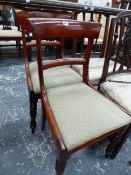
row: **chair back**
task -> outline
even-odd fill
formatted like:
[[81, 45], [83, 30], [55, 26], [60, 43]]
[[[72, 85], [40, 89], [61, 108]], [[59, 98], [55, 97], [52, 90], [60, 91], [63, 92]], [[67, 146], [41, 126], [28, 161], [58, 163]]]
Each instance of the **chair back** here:
[[[87, 77], [88, 71], [89, 62], [91, 51], [93, 45], [94, 39], [98, 38], [101, 26], [101, 24], [97, 23], [88, 22], [84, 22], [72, 20], [54, 19], [48, 19], [42, 18], [44, 19], [33, 18], [29, 18], [29, 22], [31, 23], [33, 34], [33, 38], [37, 39], [36, 40], [37, 50], [37, 57], [39, 73], [40, 82], [41, 90], [45, 89], [44, 84], [43, 69], [47, 69], [52, 67], [66, 65], [79, 64], [83, 65], [83, 81], [86, 83], [90, 82], [89, 81]], [[47, 38], [60, 38], [58, 39], [65, 38], [71, 38], [76, 39], [88, 38], [88, 44], [85, 53], [85, 58], [83, 59], [76, 58], [64, 59], [65, 58], [55, 60], [45, 64], [42, 63], [41, 41]]]
[[29, 7], [24, 7], [22, 8], [14, 8], [15, 15], [16, 19], [16, 24], [19, 26], [23, 25], [27, 23], [27, 18], [53, 18], [68, 19], [74, 19], [75, 17], [75, 13], [66, 11], [58, 10], [42, 9], [33, 8]]
[[106, 78], [108, 74], [109, 64], [112, 59], [114, 61], [114, 65], [111, 73], [109, 74], [119, 73], [123, 71], [128, 71], [131, 66], [131, 27], [131, 11], [124, 11], [126, 12], [121, 12], [116, 18], [112, 18], [109, 33], [107, 47], [106, 51], [105, 60], [102, 76], [100, 82], [105, 81]]
[[57, 19], [49, 18], [51, 19], [45, 18], [40, 18], [42, 19], [34, 18], [29, 18], [29, 20], [31, 23], [31, 24], [33, 31], [33, 35], [36, 40], [40, 40], [48, 38], [52, 38], [56, 37], [60, 38], [64, 37], [75, 38], [84, 38], [86, 37], [90, 39], [94, 39], [98, 38], [101, 25], [101, 24], [90, 22], [84, 22], [72, 20], [62, 19]]
[[[31, 61], [31, 55], [30, 57], [31, 51], [28, 51], [32, 48], [30, 47], [35, 47], [35, 43], [34, 42], [30, 42], [32, 39], [32, 30], [30, 26], [30, 24], [27, 19], [28, 18], [57, 18], [70, 19], [74, 19], [75, 17], [75, 13], [66, 11], [58, 10], [40, 9], [28, 7], [24, 8], [14, 8], [15, 15], [16, 19], [16, 24], [19, 26], [21, 26], [22, 36], [23, 43], [24, 53], [25, 62]], [[50, 46], [57, 45], [57, 43], [51, 42], [49, 44]], [[62, 43], [59, 42], [58, 45], [59, 47], [60, 43], [62, 46]], [[44, 45], [48, 45], [48, 43], [44, 43]], [[63, 54], [61, 53], [60, 53], [61, 55]]]

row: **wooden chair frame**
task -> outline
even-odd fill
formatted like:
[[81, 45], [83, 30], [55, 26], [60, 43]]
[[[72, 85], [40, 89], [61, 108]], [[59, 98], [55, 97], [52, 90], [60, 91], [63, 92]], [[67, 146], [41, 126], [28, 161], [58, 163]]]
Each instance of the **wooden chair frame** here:
[[[109, 145], [106, 156], [110, 156], [115, 157], [118, 151], [119, 150], [117, 146], [122, 141], [123, 135], [128, 132], [129, 126], [128, 124], [125, 128], [120, 128], [116, 130], [88, 142], [73, 149], [69, 151], [67, 149], [65, 145], [61, 134], [58, 127], [52, 110], [48, 99], [47, 92], [45, 88], [44, 83], [43, 70], [57, 66], [79, 64], [83, 65], [83, 82], [89, 86], [92, 87], [89, 81], [88, 74], [88, 68], [90, 57], [91, 51], [93, 44], [94, 39], [97, 39], [100, 31], [101, 24], [97, 23], [92, 23], [69, 20], [51, 19], [50, 20], [46, 19], [32, 19], [30, 18], [29, 20], [32, 26], [33, 31], [33, 35], [36, 40], [37, 46], [37, 57], [39, 74], [41, 93], [43, 108], [45, 111], [45, 122], [46, 120], [46, 116], [48, 121], [55, 141], [57, 154], [56, 165], [56, 171], [57, 175], [59, 175], [63, 174], [66, 166], [67, 161], [70, 157], [71, 154], [102, 139], [107, 137], [116, 133], [111, 139], [113, 143]], [[63, 58], [62, 60], [58, 59], [48, 63], [43, 64], [42, 61], [41, 45], [41, 41], [42, 39], [46, 39], [46, 37], [65, 37], [82, 38], [86, 37], [90, 40], [89, 41], [85, 54], [85, 59], [74, 58], [69, 60]], [[50, 29], [52, 25], [54, 30], [53, 33]], [[119, 138], [117, 137], [119, 134]]]
[[[130, 51], [131, 47], [130, 43], [131, 35], [130, 37], [131, 27], [131, 12], [129, 11], [125, 11], [127, 12], [121, 12], [117, 17], [112, 19], [111, 22], [109, 33], [108, 44], [107, 42], [107, 47], [103, 69], [102, 75], [99, 84], [98, 88], [100, 92], [101, 90], [101, 84], [104, 83], [109, 75], [113, 75], [117, 74], [131, 72], [130, 70], [131, 64], [130, 58], [131, 59], [130, 55]], [[110, 60], [112, 60], [112, 58], [114, 62], [114, 66], [113, 69], [111, 73], [108, 73]], [[126, 4], [124, 4], [120, 5], [124, 7], [130, 2], [128, 0], [125, 2], [126, 1], [121, 1]], [[118, 81], [114, 80], [116, 81], [109, 80], [112, 82], [124, 83], [124, 81], [120, 81], [118, 78]], [[113, 100], [114, 102], [122, 108], [124, 107], [114, 100]], [[117, 64], [119, 64], [119, 69], [117, 69]], [[130, 115], [131, 115], [127, 110], [126, 112]], [[121, 48], [123, 53], [121, 55]], [[129, 135], [127, 134], [126, 136], [124, 139]], [[131, 166], [131, 161], [129, 163]], [[128, 129], [127, 133], [129, 132], [129, 130]], [[130, 8], [130, 3], [129, 6]], [[111, 99], [112, 101], [112, 98]]]
[[[129, 53], [126, 49], [126, 53], [125, 51], [122, 57], [121, 54], [120, 49], [124, 46], [124, 42], [127, 40], [124, 41], [124, 37], [126, 33], [130, 30], [131, 26], [131, 21], [128, 21], [128, 25], [126, 19], [131, 17], [131, 12], [129, 11], [125, 12], [121, 12], [116, 18], [112, 18], [109, 32], [109, 36], [108, 40], [106, 53], [105, 57], [105, 61], [104, 63], [102, 75], [100, 80], [99, 85], [104, 81], [105, 81], [108, 75], [116, 74], [123, 72], [131, 71], [129, 69], [131, 65], [131, 63], [128, 56]], [[110, 59], [114, 61], [114, 66], [112, 72], [109, 74], [108, 71]], [[119, 63], [120, 65], [119, 69], [116, 69], [116, 65]], [[119, 31], [119, 26], [121, 26], [121, 30]], [[127, 69], [123, 69], [124, 66], [128, 68]], [[127, 46], [125, 42], [125, 47], [128, 47], [128, 44]], [[128, 36], [125, 39], [129, 40]], [[117, 33], [119, 32], [119, 34]]]
[[[32, 82], [29, 69], [29, 63], [31, 60], [31, 49], [32, 47], [36, 47], [36, 42], [34, 41], [32, 41], [32, 37], [27, 37], [27, 35], [25, 34], [32, 32], [32, 30], [29, 23], [27, 22], [27, 18], [31, 17], [34, 18], [38, 17], [39, 18], [45, 17], [48, 18], [50, 17], [55, 18], [53, 17], [62, 18], [68, 18], [66, 19], [72, 18], [70, 19], [74, 18], [74, 14], [72, 12], [68, 12], [52, 10], [46, 10], [38, 11], [38, 9], [32, 8], [19, 8], [15, 7], [14, 10], [16, 18], [16, 24], [19, 26], [21, 26], [22, 34], [23, 45], [24, 51], [24, 57], [25, 67], [26, 71], [28, 88], [29, 94], [30, 114], [31, 119], [30, 126], [33, 134], [35, 132], [36, 124], [37, 106], [38, 99], [41, 99], [41, 94], [39, 93], [35, 93]], [[50, 46], [55, 46], [59, 48], [61, 48], [59, 53], [60, 57], [63, 57], [63, 51], [64, 53], [63, 46], [63, 41], [44, 41], [43, 40], [42, 45], [47, 47]], [[42, 131], [44, 128], [44, 124], [45, 122], [43, 117], [42, 119], [42, 127], [41, 125]], [[45, 111], [41, 112], [44, 113], [44, 112]]]

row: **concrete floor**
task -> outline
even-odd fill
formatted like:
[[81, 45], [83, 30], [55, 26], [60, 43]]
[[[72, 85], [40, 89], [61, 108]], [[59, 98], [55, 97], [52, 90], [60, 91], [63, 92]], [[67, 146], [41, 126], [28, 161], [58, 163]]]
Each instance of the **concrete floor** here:
[[[14, 54], [6, 54], [10, 51], [15, 53], [14, 50], [7, 48], [9, 49], [2, 49], [3, 54], [0, 57], [0, 175], [55, 175], [55, 169], [54, 171], [55, 161], [55, 148], [53, 140], [52, 140], [48, 124], [46, 124], [45, 132], [41, 132], [40, 127], [41, 119], [41, 112], [40, 101], [38, 105], [38, 110], [37, 119], [38, 125], [35, 134], [32, 134], [29, 128], [29, 123], [30, 119], [29, 114], [28, 91], [27, 91], [25, 71], [23, 61], [23, 55], [21, 58]], [[131, 160], [131, 134], [130, 134], [125, 144], [115, 160], [111, 160], [104, 158], [104, 151], [109, 141], [106, 139], [86, 149], [84, 149], [74, 154], [69, 161], [66, 168], [64, 175], [131, 175], [131, 166], [128, 165], [129, 160]]]

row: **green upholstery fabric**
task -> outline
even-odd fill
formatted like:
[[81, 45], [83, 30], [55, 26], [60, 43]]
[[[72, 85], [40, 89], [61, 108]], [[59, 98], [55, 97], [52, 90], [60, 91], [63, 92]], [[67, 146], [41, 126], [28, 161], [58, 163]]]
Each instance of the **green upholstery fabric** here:
[[20, 31], [18, 31], [18, 28], [14, 27], [12, 27], [12, 30], [2, 30], [2, 26], [0, 24], [0, 38], [2, 39], [4, 37], [10, 37], [8, 38], [14, 37], [18, 37], [22, 38], [22, 35]]
[[[71, 84], [77, 83], [82, 81], [81, 77], [73, 70], [68, 66], [59, 66], [57, 67], [51, 68], [44, 71], [44, 75], [45, 87], [46, 89], [51, 88], [62, 86], [66, 85]], [[30, 73], [33, 85], [33, 86], [35, 93], [40, 93], [40, 87], [38, 73], [38, 69], [37, 62], [31, 62], [29, 65]]]
[[[96, 58], [92, 58], [90, 59], [89, 68], [89, 78], [91, 82], [95, 85], [98, 85], [99, 81], [101, 77], [104, 63], [104, 58], [100, 58], [94, 57]], [[73, 65], [72, 67], [76, 72], [82, 76], [83, 72], [82, 67], [81, 65]], [[112, 61], [110, 61], [109, 70], [108, 69], [109, 73], [112, 72], [114, 64], [114, 62]], [[117, 64], [118, 69], [119, 68], [119, 64]]]
[[111, 99], [118, 104], [128, 112], [131, 114], [131, 72], [124, 72], [126, 73], [121, 73], [110, 76], [108, 76], [106, 81], [101, 84], [100, 89], [102, 93], [106, 96]]
[[91, 88], [87, 86], [83, 83], [77, 83], [71, 85], [63, 86], [50, 89], [47, 90], [48, 97], [50, 105], [55, 117], [55, 119], [57, 123], [65, 144], [68, 150], [70, 150], [74, 149], [74, 148], [105, 134], [111, 131], [121, 127], [129, 123], [131, 123], [131, 118], [114, 104], [104, 97]]

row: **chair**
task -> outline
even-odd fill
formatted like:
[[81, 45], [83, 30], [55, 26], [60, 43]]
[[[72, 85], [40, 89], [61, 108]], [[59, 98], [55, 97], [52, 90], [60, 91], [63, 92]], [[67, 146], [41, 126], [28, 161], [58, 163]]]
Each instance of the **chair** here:
[[[99, 84], [100, 91], [124, 109], [130, 114], [131, 114], [130, 104], [131, 90], [130, 91], [131, 85], [131, 80], [130, 82], [131, 76], [130, 68], [131, 66], [131, 60], [130, 54], [131, 46], [130, 42], [131, 36], [130, 31], [131, 33], [131, 11], [126, 11], [128, 12], [123, 12], [118, 15], [117, 18], [113, 18], [111, 22], [111, 25], [109, 33], [109, 40], [108, 42], [106, 56], [103, 71], [102, 76], [100, 80], [100, 86]], [[109, 64], [112, 59], [114, 61], [114, 65], [112, 70], [109, 75]], [[119, 64], [119, 69], [116, 70], [116, 68]]]
[[[103, 58], [95, 57], [94, 57], [90, 60], [89, 69], [89, 76], [91, 81], [93, 85], [98, 86], [102, 73], [105, 60], [105, 55]], [[75, 65], [71, 67], [75, 70], [75, 71], [81, 75], [82, 75], [82, 66], [80, 65]], [[108, 73], [111, 73], [113, 68], [114, 62], [113, 60], [110, 60], [109, 69], [108, 68]], [[125, 7], [129, 8], [130, 6], [130, 4], [128, 4], [128, 6], [124, 6], [126, 5], [123, 6], [123, 5], [124, 1], [122, 1], [119, 6], [119, 8], [127, 8]], [[119, 66], [120, 65], [117, 65], [117, 69]], [[107, 39], [106, 43], [108, 41], [108, 37]], [[106, 47], [104, 43], [105, 49]], [[130, 3], [129, 0], [128, 3]], [[127, 5], [127, 2], [126, 4]]]
[[10, 17], [9, 16], [10, 11], [12, 11], [12, 8], [11, 7], [6, 5], [2, 5], [1, 8], [2, 24], [1, 26], [0, 24], [0, 40], [1, 42], [0, 47], [7, 45], [12, 45], [7, 43], [9, 42], [7, 41], [14, 41], [17, 43], [14, 45], [19, 46], [19, 52], [20, 50], [20, 42], [22, 38], [21, 32], [17, 30], [19, 29], [15, 26], [12, 26]]
[[7, 5], [1, 5], [1, 9], [2, 21], [3, 29], [7, 30], [11, 30], [11, 26], [12, 20], [11, 15], [12, 7]]
[[[105, 26], [102, 25], [101, 30], [99, 36], [99, 38], [98, 39], [94, 41], [93, 50], [92, 48], [92, 53], [95, 53], [95, 58], [93, 55], [93, 57], [90, 61], [89, 69], [89, 73], [90, 79], [93, 85], [97, 86], [99, 82], [101, 76], [104, 63], [104, 57], [102, 58], [100, 58], [100, 54], [102, 50], [103, 37], [104, 37]], [[93, 10], [90, 14], [90, 19], [86, 19], [87, 20], [94, 22], [95, 20], [95, 22], [104, 23], [105, 25], [106, 18], [103, 19], [101, 14], [96, 14]], [[82, 66], [80, 65], [73, 65], [72, 68], [78, 73], [82, 76]], [[103, 4], [101, 2], [97, 2], [95, 1], [93, 2], [89, 2], [91, 3], [90, 5], [95, 5], [97, 4], [92, 4], [92, 3], [97, 3], [98, 6], [99, 3], [99, 6]], [[74, 49], [73, 53], [73, 57], [77, 56], [76, 55], [76, 46], [75, 44], [73, 51]], [[87, 45], [88, 43], [88, 38], [85, 38], [84, 41], [84, 45]], [[82, 14], [84, 15], [83, 20], [85, 21], [85, 12]], [[114, 63], [111, 63], [110, 65], [112, 70], [112, 64]], [[98, 56], [96, 56], [97, 54]]]
[[[52, 135], [55, 141], [56, 147], [57, 156], [56, 161], [56, 171], [57, 175], [63, 175], [66, 164], [71, 154], [81, 149], [91, 145], [102, 139], [112, 135], [111, 142], [106, 151], [106, 156], [114, 157], [122, 144], [123, 139], [129, 128], [131, 122], [131, 118], [117, 106], [103, 96], [93, 88], [90, 84], [88, 77], [88, 67], [91, 51], [93, 44], [94, 39], [97, 39], [100, 31], [101, 24], [97, 23], [74, 21], [75, 20], [52, 19], [38, 18], [34, 19], [29, 17], [33, 32], [33, 36], [36, 40], [37, 50], [37, 58], [41, 92], [42, 104], [45, 111], [45, 122], [47, 117], [48, 122], [52, 132]], [[70, 37], [79, 39], [87, 37], [89, 40], [89, 42], [85, 52], [85, 56], [83, 59], [75, 58], [70, 59], [66, 58], [59, 59], [48, 62], [42, 63], [41, 41], [49, 37], [52, 38], [56, 37], [57, 38]], [[46, 81], [45, 72], [55, 67], [63, 67], [64, 64], [69, 66], [74, 64], [79, 64], [83, 65], [83, 71], [82, 82], [75, 83], [48, 89], [44, 86], [46, 86], [45, 79]], [[53, 26], [53, 32], [51, 31]]]
[[[30, 49], [34, 47], [36, 47], [36, 43], [33, 39], [31, 35], [32, 30], [29, 23], [27, 22], [27, 18], [31, 17], [35, 18], [36, 17], [40, 17], [38, 18], [44, 17], [48, 18], [49, 17], [57, 17], [61, 18], [63, 17], [68, 18], [72, 18], [72, 13], [59, 11], [48, 11], [42, 12], [35, 9], [19, 9], [15, 8], [14, 10], [16, 15], [16, 20], [17, 24], [21, 26], [22, 32], [22, 36], [24, 52], [24, 58], [26, 73], [27, 77], [27, 81], [29, 92], [30, 113], [31, 118], [30, 127], [33, 133], [35, 132], [36, 124], [37, 104], [38, 99], [41, 99], [40, 89], [38, 73], [37, 62], [32, 59], [33, 55], [31, 53]], [[52, 68], [51, 70], [47, 70], [45, 73], [46, 80], [45, 81], [45, 85], [47, 89], [59, 86], [68, 85], [66, 84], [71, 84], [82, 81], [81, 77], [74, 71], [67, 66], [62, 67]], [[63, 53], [63, 42], [57, 41], [44, 40], [42, 43], [43, 46], [55, 46], [59, 48], [60, 52], [60, 57], [62, 57]], [[42, 128], [43, 129], [44, 127], [44, 119], [43, 117]], [[58, 75], [62, 76], [59, 80]], [[47, 38], [50, 39], [50, 38], [51, 37]], [[48, 59], [47, 62], [49, 61]]]
[[[99, 38], [98, 39], [94, 41], [94, 45], [92, 50], [93, 50], [94, 53], [101, 53], [102, 56], [104, 56], [104, 51], [105, 47], [104, 47], [103, 48], [103, 42], [105, 42], [107, 35], [106, 36], [107, 31], [106, 31], [108, 27], [107, 28], [109, 22], [108, 18], [110, 17], [107, 17], [111, 15], [105, 14], [97, 13], [93, 10], [88, 10], [88, 12], [82, 12], [82, 13], [78, 15], [78, 19], [81, 19], [82, 21], [86, 21], [88, 20], [94, 22], [98, 22], [102, 24], [101, 30], [99, 36]], [[85, 9], [86, 7], [87, 9], [88, 5], [93, 6], [105, 7], [109, 7], [109, 9], [112, 5], [112, 0], [104, 1], [98, 1], [94, 0], [96, 1], [90, 0], [79, 0], [79, 2], [85, 5]], [[84, 48], [85, 44], [86, 46], [88, 42], [88, 40], [86, 37], [83, 42], [83, 43], [81, 42], [82, 47]], [[74, 50], [76, 50], [75, 48]], [[105, 43], [104, 45], [105, 46]], [[75, 54], [75, 51], [74, 52]]]

